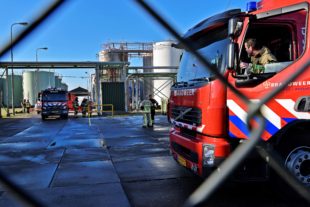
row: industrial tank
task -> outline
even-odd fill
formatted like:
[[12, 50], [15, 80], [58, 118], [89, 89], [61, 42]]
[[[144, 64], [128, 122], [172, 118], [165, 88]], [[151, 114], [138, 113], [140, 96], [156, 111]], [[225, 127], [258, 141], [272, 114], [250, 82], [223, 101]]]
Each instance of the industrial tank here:
[[62, 81], [61, 77], [57, 76], [55, 76], [55, 87], [57, 88], [61, 88], [61, 81]]
[[[13, 76], [14, 78], [14, 107], [21, 107], [21, 103], [23, 99], [22, 79], [22, 76], [20, 75], [15, 75]], [[12, 104], [12, 76], [10, 75], [8, 75], [8, 88], [7, 86], [6, 79], [4, 79], [3, 84], [3, 102], [6, 107], [8, 103], [11, 108]]]
[[4, 104], [3, 99], [4, 97], [3, 95], [4, 91], [3, 93], [4, 87], [4, 79], [2, 78], [0, 78], [0, 104], [3, 105]]
[[[171, 45], [176, 42], [168, 40], [170, 41], [167, 41], [157, 42], [153, 44], [153, 66], [179, 66], [180, 57], [181, 57], [183, 50], [171, 46]], [[167, 101], [167, 98], [171, 97], [170, 96], [170, 89], [174, 81], [170, 78], [160, 78], [163, 80], [154, 80], [154, 98], [161, 104], [162, 100]], [[162, 73], [165, 72], [173, 72], [176, 70], [167, 68], [168, 69], [154, 69], [154, 72]]]
[[127, 62], [128, 60], [128, 56], [127, 52], [124, 52], [123, 49], [111, 48], [112, 49], [108, 49], [100, 51], [99, 56], [99, 61], [102, 62]]
[[[102, 62], [128, 62], [128, 53], [124, 51], [124, 48], [120, 49], [116, 48], [108, 48], [110, 49], [103, 50], [99, 52], [99, 61]], [[122, 69], [116, 68], [106, 68], [102, 70], [102, 79], [106, 82], [121, 82], [125, 80], [124, 72]]]
[[23, 74], [23, 94], [25, 99], [29, 99], [30, 105], [34, 105], [37, 99], [37, 96], [40, 91], [46, 89], [46, 88], [55, 87], [55, 81], [54, 72], [44, 71], [25, 71]]
[[39, 89], [40, 91], [46, 89], [46, 88], [55, 87], [55, 74], [54, 72], [44, 71], [39, 71], [39, 77], [38, 81]]

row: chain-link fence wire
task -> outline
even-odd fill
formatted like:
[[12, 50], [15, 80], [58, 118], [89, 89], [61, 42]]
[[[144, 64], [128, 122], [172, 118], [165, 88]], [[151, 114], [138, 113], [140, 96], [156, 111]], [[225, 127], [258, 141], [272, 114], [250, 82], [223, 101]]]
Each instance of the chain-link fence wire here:
[[[243, 94], [229, 83], [223, 75], [198, 52], [191, 46], [193, 45], [190, 41], [183, 39], [175, 29], [156, 11], [143, 0], [136, 0], [136, 3], [140, 6], [179, 41], [183, 45], [185, 49], [191, 52], [204, 66], [209, 68], [218, 78], [222, 83], [226, 84], [228, 88], [247, 104], [249, 109], [247, 119], [248, 126], [251, 131], [248, 140], [239, 146], [235, 150], [208, 178], [185, 202], [184, 206], [196, 206], [202, 203], [210, 197], [215, 190], [234, 170], [244, 159], [249, 152], [255, 148], [265, 161], [298, 193], [307, 201], [310, 203], [310, 191], [295, 178], [285, 167], [278, 153], [267, 147], [266, 143], [262, 142], [260, 138], [265, 128], [266, 123], [261, 111], [261, 107], [273, 97], [282, 91], [289, 83], [295, 79], [308, 68], [310, 67], [310, 60], [307, 61], [302, 67], [298, 68], [297, 72], [284, 81], [284, 83], [261, 99], [260, 102], [253, 103]], [[65, 2], [62, 0], [55, 0], [53, 4], [52, 4], [46, 9], [31, 23], [29, 27], [17, 36], [12, 42], [5, 45], [3, 49], [0, 50], [0, 58], [10, 50], [14, 46], [20, 42], [38, 26], [43, 22]], [[13, 182], [2, 172], [0, 170], [0, 179], [3, 184], [14, 193], [16, 197], [23, 201], [25, 205], [32, 206], [45, 206], [26, 191], [19, 187]], [[258, 128], [251, 127], [250, 121], [255, 118]]]
[[[199, 52], [194, 49], [192, 42], [182, 38], [174, 28], [153, 8], [143, 0], [136, 0], [137, 4], [139, 5], [150, 15], [179, 41], [185, 49], [192, 53], [202, 64], [204, 66], [212, 71], [222, 83], [226, 84], [228, 88], [247, 104], [249, 108], [247, 118], [247, 124], [250, 131], [249, 139], [244, 143], [239, 145], [229, 157], [223, 162], [185, 202], [184, 206], [198, 206], [210, 197], [217, 187], [224, 181], [255, 147], [260, 155], [294, 190], [308, 202], [310, 203], [310, 190], [294, 177], [285, 167], [278, 153], [268, 148], [266, 144], [262, 142], [260, 138], [265, 128], [266, 122], [261, 112], [261, 107], [272, 98], [281, 92], [290, 82], [294, 80], [310, 66], [310, 59], [301, 67], [297, 69], [295, 74], [293, 74], [284, 81], [282, 85], [264, 96], [259, 102], [253, 103], [248, 98], [229, 83], [222, 74], [205, 59]], [[252, 127], [250, 121], [254, 119], [254, 117], [257, 123], [257, 128]]]
[[[65, 1], [61, 0], [55, 0], [54, 2], [44, 9], [42, 9], [42, 11], [26, 29], [19, 34], [17, 36], [15, 39], [5, 45], [0, 51], [0, 58], [4, 55], [9, 52], [11, 48], [18, 44], [27, 36], [32, 32], [42, 23], [52, 15]], [[31, 206], [40, 207], [47, 206], [39, 200], [33, 195], [19, 186], [12, 180], [6, 174], [0, 170], [0, 180], [1, 182], [16, 198], [18, 200], [26, 206]]]

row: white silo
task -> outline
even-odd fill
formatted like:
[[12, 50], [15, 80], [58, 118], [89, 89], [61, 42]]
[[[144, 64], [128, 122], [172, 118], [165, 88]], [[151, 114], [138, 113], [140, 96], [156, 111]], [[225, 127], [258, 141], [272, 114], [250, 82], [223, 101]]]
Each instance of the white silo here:
[[25, 99], [29, 99], [29, 102], [33, 105], [34, 105], [37, 99], [38, 92], [40, 92], [40, 91], [51, 87], [55, 87], [55, 81], [54, 72], [42, 71], [25, 71], [23, 74], [23, 95]]
[[36, 90], [37, 84], [36, 86], [37, 80], [37, 75], [35, 71], [27, 71], [23, 72], [23, 93], [24, 99], [28, 99], [30, 103], [30, 104], [34, 105], [35, 101], [37, 97], [36, 93], [37, 95], [38, 90]]
[[[171, 44], [175, 44], [176, 42], [169, 40], [168, 41], [156, 42], [153, 46], [153, 65], [154, 67], [159, 66], [163, 66], [172, 67], [170, 66], [178, 67], [179, 65], [180, 59], [182, 52], [182, 50], [171, 46], [173, 45]], [[160, 103], [164, 100], [166, 101], [170, 96], [170, 89], [173, 83], [173, 82], [172, 78], [161, 78], [161, 80], [154, 80], [154, 98]], [[174, 72], [175, 70], [176, 69], [172, 69], [166, 68], [168, 69], [154, 69], [154, 72], [160, 73], [169, 72]]]

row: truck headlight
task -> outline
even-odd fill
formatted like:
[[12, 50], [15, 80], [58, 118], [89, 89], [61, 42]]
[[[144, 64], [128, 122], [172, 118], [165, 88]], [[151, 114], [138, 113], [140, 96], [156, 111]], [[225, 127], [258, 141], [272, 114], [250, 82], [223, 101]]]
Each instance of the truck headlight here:
[[215, 149], [214, 145], [203, 145], [203, 166], [210, 166], [214, 165], [215, 156], [214, 155]]

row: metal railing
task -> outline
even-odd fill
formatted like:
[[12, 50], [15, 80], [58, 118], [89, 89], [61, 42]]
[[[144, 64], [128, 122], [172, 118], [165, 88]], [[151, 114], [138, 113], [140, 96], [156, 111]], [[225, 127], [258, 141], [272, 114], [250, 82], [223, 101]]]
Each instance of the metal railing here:
[[[112, 104], [105, 104], [97, 105], [99, 104], [94, 104], [93, 107], [92, 112], [94, 112], [98, 114], [98, 115], [102, 115], [102, 114], [107, 112], [110, 113], [111, 113], [112, 118], [114, 115], [114, 105]], [[106, 107], [110, 107], [110, 110], [105, 110]]]

